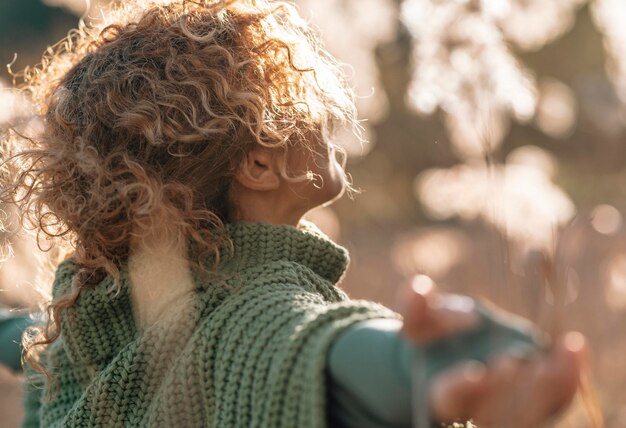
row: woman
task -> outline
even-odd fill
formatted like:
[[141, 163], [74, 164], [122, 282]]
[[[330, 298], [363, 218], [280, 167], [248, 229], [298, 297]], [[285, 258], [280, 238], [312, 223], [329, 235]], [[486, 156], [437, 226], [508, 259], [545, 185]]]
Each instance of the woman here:
[[[350, 300], [336, 285], [347, 267], [348, 254], [301, 218], [311, 208], [332, 202], [344, 192], [348, 181], [335, 156], [334, 135], [341, 126], [358, 130], [352, 94], [334, 62], [290, 4], [265, 0], [183, 1], [120, 3], [111, 10], [108, 27], [82, 27], [45, 57], [41, 67], [26, 72], [25, 86], [41, 109], [43, 132], [32, 139], [13, 134], [2, 201], [18, 204], [25, 218], [46, 235], [71, 244], [72, 252], [57, 268], [47, 325], [25, 341], [28, 383], [25, 426], [205, 426], [230, 427], [407, 426], [427, 413], [429, 423], [473, 419], [483, 426], [504, 426], [535, 427], [572, 399], [576, 389], [584, 343], [579, 335], [568, 335], [549, 353], [528, 354], [538, 346], [529, 331], [464, 298], [440, 295], [420, 279], [409, 295], [404, 319], [386, 308], [367, 302]], [[411, 403], [410, 372], [412, 359], [422, 362], [415, 391], [420, 403]]]

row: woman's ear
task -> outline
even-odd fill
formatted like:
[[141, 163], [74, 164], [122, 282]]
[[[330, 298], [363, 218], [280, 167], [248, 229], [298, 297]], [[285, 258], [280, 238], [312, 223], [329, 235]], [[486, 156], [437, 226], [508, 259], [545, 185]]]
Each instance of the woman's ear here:
[[280, 173], [277, 166], [276, 159], [276, 153], [265, 148], [255, 148], [247, 153], [238, 170], [234, 178], [241, 185], [251, 190], [268, 191], [277, 189], [280, 185]]

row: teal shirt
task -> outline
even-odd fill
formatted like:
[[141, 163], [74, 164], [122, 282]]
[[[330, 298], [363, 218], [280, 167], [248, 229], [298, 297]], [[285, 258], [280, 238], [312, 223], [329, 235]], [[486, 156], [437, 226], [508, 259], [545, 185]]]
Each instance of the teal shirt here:
[[24, 314], [15, 314], [6, 310], [0, 310], [0, 363], [10, 368], [15, 371], [21, 370], [21, 337], [26, 328], [32, 324], [32, 321], [28, 315]]

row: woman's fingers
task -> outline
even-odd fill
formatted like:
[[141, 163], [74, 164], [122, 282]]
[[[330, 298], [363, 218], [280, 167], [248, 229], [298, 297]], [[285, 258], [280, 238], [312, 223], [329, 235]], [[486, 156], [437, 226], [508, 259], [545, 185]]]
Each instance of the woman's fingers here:
[[435, 420], [442, 422], [451, 422], [457, 420], [466, 420], [471, 418], [471, 410], [477, 406], [477, 400], [479, 401], [486, 391], [487, 383], [487, 368], [481, 363], [472, 361], [457, 366], [450, 369], [436, 377], [430, 388], [430, 399], [431, 417]]
[[[586, 349], [584, 338], [579, 333], [570, 333], [557, 342], [551, 352], [538, 355], [530, 361], [504, 355], [491, 359], [486, 366], [476, 362], [468, 362], [452, 368], [436, 376], [430, 387], [430, 400], [432, 415], [437, 421], [448, 422], [473, 419], [481, 428], [535, 428], [540, 426], [571, 401], [576, 392], [585, 357]], [[439, 292], [430, 278], [420, 275], [413, 278], [403, 292], [404, 319], [402, 334], [416, 344], [423, 344], [476, 326], [481, 320], [473, 300], [467, 297]]]
[[523, 360], [508, 356], [501, 356], [489, 362], [487, 366], [482, 366], [478, 363], [471, 363], [453, 368], [436, 377], [431, 388], [431, 406], [433, 417], [440, 421], [447, 422], [472, 419], [480, 428], [535, 428], [540, 426], [569, 404], [577, 391], [581, 371], [584, 367], [587, 352], [584, 337], [578, 333], [569, 333], [557, 342], [552, 351], [531, 361]]
[[428, 313], [428, 304], [427, 300], [429, 295], [434, 292], [434, 284], [430, 278], [420, 275], [412, 278], [408, 285], [404, 286], [401, 290], [401, 303], [403, 307], [403, 316], [404, 320], [402, 332], [407, 338], [414, 342], [419, 343], [421, 338], [425, 335], [425, 330], [428, 330], [428, 325], [430, 316]]
[[[540, 361], [531, 376], [532, 388], [529, 388], [528, 394], [533, 403], [520, 419], [526, 418], [522, 428], [529, 428], [537, 426], [538, 422], [542, 421], [554, 415], [562, 410], [571, 402], [575, 395], [578, 387], [581, 373], [584, 368], [587, 350], [584, 338], [581, 334], [572, 332], [567, 334], [555, 344], [553, 351], [545, 358]], [[540, 400], [535, 397], [540, 394]]]
[[520, 376], [520, 369], [524, 363], [520, 360], [506, 355], [493, 361], [487, 366], [477, 362], [470, 362], [453, 368], [436, 377], [431, 388], [431, 416], [437, 421], [449, 423], [456, 421], [474, 420], [481, 428], [509, 428], [517, 425], [508, 425], [507, 421], [514, 417], [509, 407], [513, 404], [518, 404], [511, 400], [516, 396], [509, 391], [514, 388]]
[[417, 275], [412, 278], [408, 286], [403, 290], [404, 322], [402, 332], [408, 339], [417, 344], [421, 344], [438, 339], [446, 335], [468, 329], [476, 325], [479, 321], [479, 317], [474, 308], [474, 301], [468, 297], [438, 292], [431, 278], [423, 275]]

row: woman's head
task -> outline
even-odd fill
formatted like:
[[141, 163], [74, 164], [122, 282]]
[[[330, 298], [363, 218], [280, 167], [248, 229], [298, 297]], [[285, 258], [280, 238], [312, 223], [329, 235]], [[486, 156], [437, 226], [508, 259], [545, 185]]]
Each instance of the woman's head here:
[[[188, 0], [141, 4], [129, 1], [112, 9], [107, 27], [85, 27], [75, 32], [45, 57], [41, 67], [25, 72], [25, 86], [40, 107], [45, 126], [42, 135], [27, 141], [30, 147], [8, 166], [17, 167], [16, 180], [2, 193], [5, 200], [11, 191], [27, 195], [22, 208], [45, 234], [71, 238], [78, 263], [91, 270], [103, 270], [115, 276], [128, 251], [130, 240], [166, 223], [171, 231], [204, 242], [198, 232], [209, 229], [216, 230], [234, 214], [228, 197], [233, 177], [251, 150], [266, 149], [288, 161], [293, 151], [320, 152], [320, 140], [325, 151], [336, 126], [356, 126], [352, 96], [333, 60], [319, 45], [315, 36], [290, 4], [265, 0], [215, 1]], [[285, 178], [294, 175], [287, 161], [282, 168]], [[309, 182], [315, 183], [316, 175], [308, 173]]]

